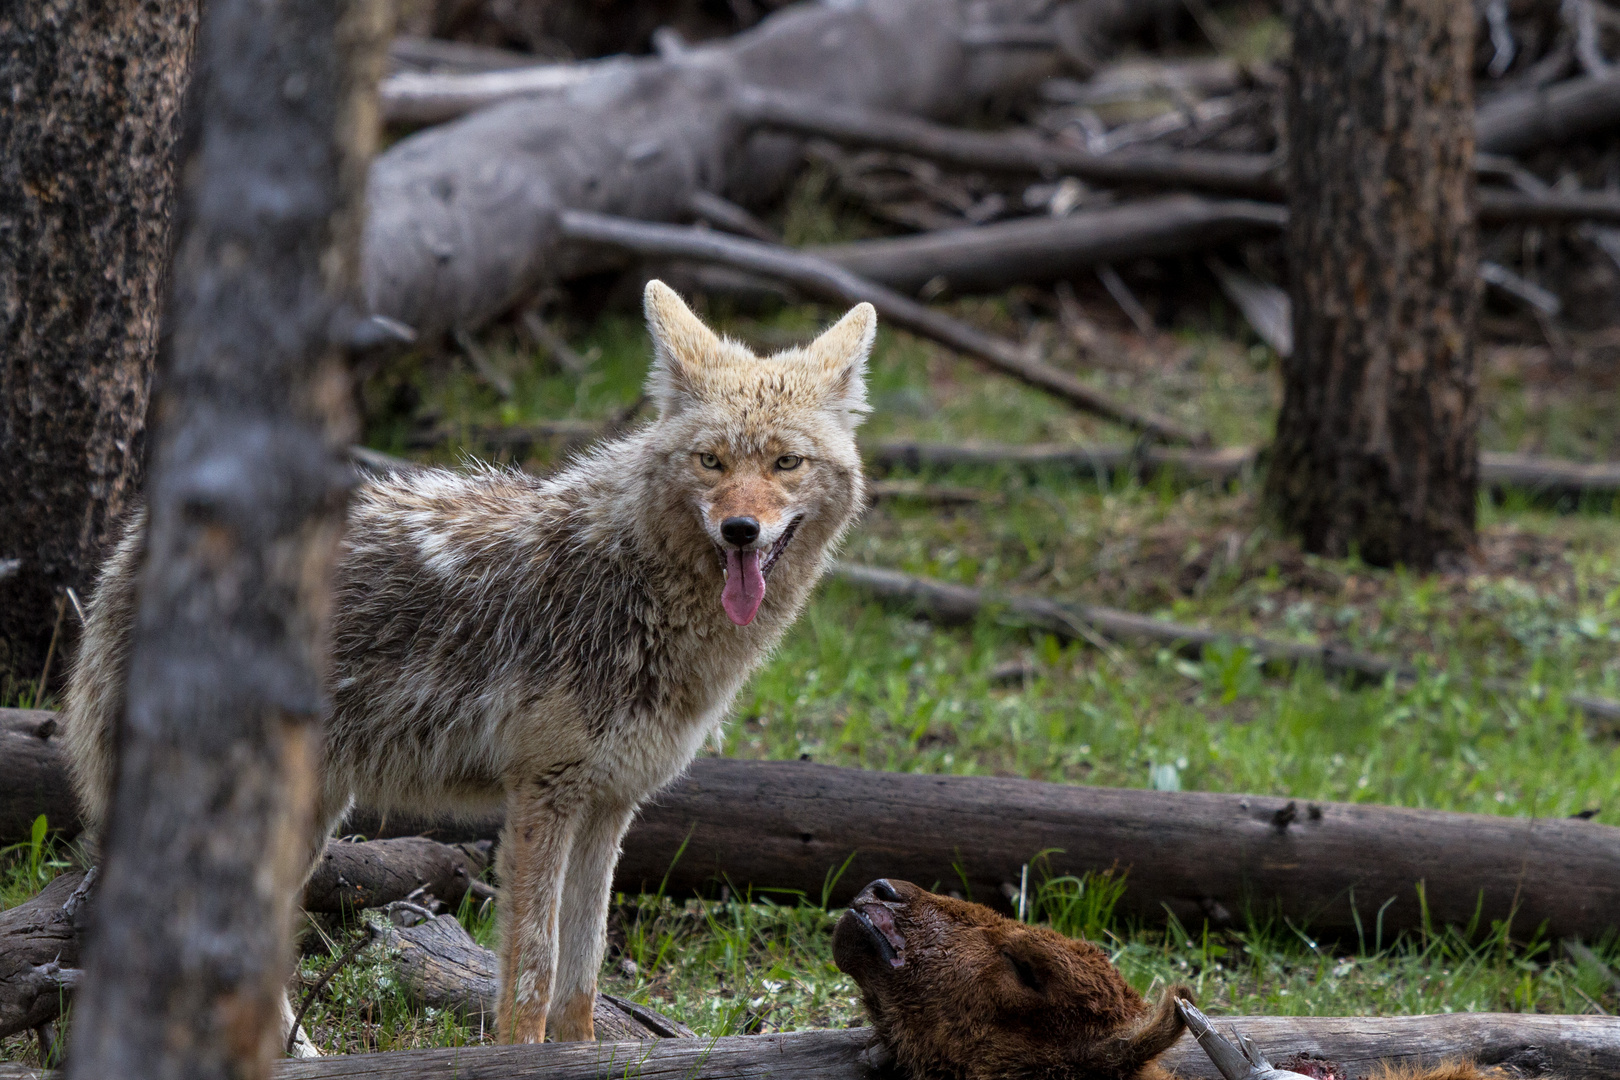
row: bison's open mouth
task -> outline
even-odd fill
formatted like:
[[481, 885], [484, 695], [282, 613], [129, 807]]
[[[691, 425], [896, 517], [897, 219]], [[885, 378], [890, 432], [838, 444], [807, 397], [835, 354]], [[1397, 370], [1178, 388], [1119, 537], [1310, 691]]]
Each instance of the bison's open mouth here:
[[878, 903], [866, 903], [849, 908], [851, 916], [864, 932], [882, 959], [890, 966], [896, 968], [904, 966], [905, 939], [895, 926], [892, 913], [885, 905]]

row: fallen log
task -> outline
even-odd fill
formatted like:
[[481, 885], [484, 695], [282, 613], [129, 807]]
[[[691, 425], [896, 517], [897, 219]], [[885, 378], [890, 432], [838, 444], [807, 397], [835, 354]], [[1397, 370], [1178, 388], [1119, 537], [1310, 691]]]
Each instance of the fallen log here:
[[[494, 1023], [498, 964], [494, 953], [478, 945], [454, 916], [442, 915], [410, 926], [381, 925], [377, 931], [407, 998], [417, 1005], [450, 1010], [465, 1022], [483, 1027]], [[593, 1012], [598, 1040], [611, 1042], [655, 1038], [690, 1038], [696, 1035], [689, 1027], [648, 1007], [613, 995], [599, 993]]]
[[943, 314], [818, 256], [708, 230], [643, 222], [582, 211], [563, 211], [558, 215], [559, 233], [571, 241], [622, 248], [642, 256], [690, 259], [714, 262], [782, 279], [813, 296], [846, 304], [871, 301], [881, 318], [894, 325], [943, 344], [1071, 404], [1159, 438], [1197, 444], [1207, 442], [1207, 435], [1115, 400], [1089, 386], [1076, 377], [1033, 358], [1026, 349]]
[[[919, 443], [893, 441], [866, 448], [867, 464], [877, 470], [943, 469], [959, 466], [1055, 469], [1104, 478], [1126, 471], [1146, 478], [1164, 470], [1189, 480], [1222, 484], [1245, 479], [1257, 466], [1258, 452], [1254, 447], [1233, 447], [1211, 450], [1126, 445]], [[1545, 496], [1571, 497], [1620, 493], [1620, 462], [1585, 463], [1544, 456], [1495, 451], [1480, 452], [1480, 483], [1494, 490], [1518, 489]]]
[[930, 282], [942, 282], [955, 292], [999, 291], [1014, 283], [1065, 280], [1097, 266], [1142, 257], [1196, 252], [1242, 236], [1275, 232], [1286, 225], [1288, 211], [1280, 205], [1238, 200], [1214, 200], [1182, 194], [1138, 201], [1058, 217], [1026, 218], [974, 227], [832, 245], [809, 250], [857, 275], [905, 293], [914, 293]]
[[[835, 576], [885, 599], [908, 603], [930, 618], [948, 624], [970, 623], [987, 611], [1003, 612], [1019, 623], [1068, 639], [1094, 643], [1097, 634], [1116, 639], [1148, 641], [1175, 646], [1194, 658], [1210, 645], [1226, 642], [1242, 646], [1267, 662], [1315, 664], [1326, 671], [1377, 681], [1392, 676], [1404, 682], [1418, 679], [1418, 672], [1407, 664], [1329, 645], [1309, 645], [1196, 627], [1098, 605], [1065, 604], [1044, 598], [986, 593], [976, 588], [914, 576], [882, 568], [839, 563], [834, 572]], [[1589, 695], [1567, 692], [1561, 698], [1603, 731], [1620, 727], [1620, 701]], [[1505, 680], [1487, 679], [1480, 684], [1493, 693], [1515, 696], [1534, 691]]]
[[27, 839], [35, 819], [43, 813], [51, 830], [71, 837], [80, 831], [78, 809], [66, 771], [64, 752], [60, 748], [62, 731], [53, 711], [0, 708], [0, 847]]
[[489, 860], [478, 852], [416, 836], [356, 842], [330, 840], [305, 889], [301, 903], [305, 911], [338, 913], [362, 908], [379, 907], [423, 893], [435, 898], [454, 911], [470, 891], [476, 901], [494, 896], [494, 889], [479, 879]]
[[[631, 894], [662, 887], [674, 896], [710, 891], [718, 881], [763, 895], [778, 889], [841, 905], [873, 877], [888, 875], [965, 890], [982, 901], [1002, 903], [1002, 884], [1019, 881], [1021, 867], [1046, 850], [1052, 874], [1126, 871], [1121, 914], [1154, 921], [1167, 909], [1188, 926], [1232, 923], [1248, 910], [1280, 914], [1320, 935], [1351, 935], [1378, 922], [1390, 936], [1432, 924], [1509, 920], [1525, 931], [1545, 923], [1548, 935], [1596, 939], [1615, 925], [1620, 906], [1620, 829], [1577, 819], [1528, 819], [1298, 800], [1282, 796], [1181, 793], [1078, 787], [1009, 779], [893, 774], [800, 763], [705, 758], [644, 809], [626, 840], [614, 888]], [[462, 824], [491, 835], [501, 824], [493, 818]]]
[[[871, 1080], [874, 1074], [863, 1056], [873, 1036], [865, 1028], [639, 1043], [552, 1043], [523, 1047], [473, 1047], [439, 1050], [422, 1050], [280, 1062], [273, 1073], [277, 1080], [336, 1080], [349, 1076], [372, 1080], [600, 1080], [605, 1076], [633, 1074], [646, 1080], [757, 1080], [764, 1076], [791, 1076], [798, 1080]], [[1214, 1017], [1219, 1028], [1231, 1022], [1276, 1060], [1305, 1051], [1340, 1063], [1351, 1076], [1366, 1075], [1379, 1061], [1408, 1066], [1433, 1066], [1447, 1059], [1470, 1058], [1484, 1065], [1504, 1065], [1523, 1077], [1557, 1077], [1561, 1080], [1608, 1080], [1620, 1066], [1620, 1019], [1600, 1016], [1542, 1016], [1506, 1012], [1397, 1017]], [[1220, 1080], [1220, 1075], [1189, 1034], [1184, 1036], [1158, 1062], [1183, 1080]]]
[[1476, 112], [1476, 145], [1480, 152], [1512, 155], [1543, 145], [1576, 139], [1620, 126], [1620, 72], [1599, 77], [1584, 77], [1562, 81], [1540, 88], [1503, 94], [1480, 105]]
[[[871, 1039], [870, 1029], [856, 1028], [656, 1042], [575, 1043], [412, 1050], [278, 1062], [271, 1074], [277, 1080], [598, 1080], [607, 1075], [634, 1075], [647, 1080], [759, 1080], [764, 1076], [791, 1076], [798, 1080], [871, 1080], [874, 1075], [864, 1056]], [[1459, 1058], [1508, 1067], [1518, 1076], [1584, 1080], [1609, 1080], [1620, 1068], [1620, 1019], [1600, 1016], [1556, 1016], [1510, 1013], [1465, 1013], [1427, 1016], [1365, 1017], [1294, 1017], [1216, 1016], [1217, 1028], [1234, 1023], [1275, 1060], [1300, 1052], [1337, 1061], [1353, 1076], [1365, 1075], [1380, 1061], [1416, 1067]], [[1220, 1075], [1188, 1035], [1158, 1060], [1183, 1080], [1220, 1080]], [[25, 1066], [0, 1063], [0, 1080], [42, 1080], [55, 1074]]]
[[47, 1024], [59, 1017], [63, 1003], [77, 985], [81, 936], [88, 924], [88, 901], [94, 875], [76, 871], [59, 875], [34, 898], [0, 913], [0, 1038]]

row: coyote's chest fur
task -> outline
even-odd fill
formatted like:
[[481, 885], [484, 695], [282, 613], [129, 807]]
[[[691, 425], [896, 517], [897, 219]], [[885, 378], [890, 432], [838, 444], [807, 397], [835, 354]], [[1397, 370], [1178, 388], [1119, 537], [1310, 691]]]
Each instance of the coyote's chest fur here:
[[[333, 628], [333, 715], [328, 728], [328, 775], [334, 787], [348, 784], [361, 802], [381, 808], [495, 804], [514, 783], [545, 774], [638, 801], [682, 769], [720, 718], [742, 680], [791, 622], [819, 572], [819, 536], [801, 536], [774, 569], [761, 611], [749, 626], [732, 626], [717, 602], [724, 580], [713, 545], [672, 543], [657, 493], [641, 490], [657, 476], [634, 468], [657, 453], [644, 436], [611, 446], [550, 482], [511, 472], [424, 472], [372, 483], [357, 494], [337, 575]], [[832, 502], [840, 512], [857, 493], [848, 486]], [[807, 525], [811, 533], [827, 532], [826, 521]]]

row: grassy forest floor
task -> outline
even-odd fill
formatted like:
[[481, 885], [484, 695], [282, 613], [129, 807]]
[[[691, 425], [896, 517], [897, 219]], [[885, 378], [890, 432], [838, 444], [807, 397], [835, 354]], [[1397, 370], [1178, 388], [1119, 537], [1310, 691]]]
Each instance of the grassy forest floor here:
[[[715, 753], [917, 772], [1015, 776], [1078, 784], [1271, 794], [1513, 815], [1582, 816], [1620, 826], [1620, 743], [1562, 703], [1565, 691], [1620, 696], [1620, 503], [1604, 498], [1556, 505], [1519, 492], [1480, 500], [1478, 549], [1430, 576], [1307, 555], [1269, 526], [1254, 477], [1226, 486], [1086, 477], [1054, 471], [961, 469], [919, 476], [918, 494], [880, 500], [850, 536], [845, 558], [955, 581], [1118, 607], [1225, 630], [1345, 646], [1410, 661], [1423, 673], [1415, 683], [1353, 687], [1314, 670], [1268, 671], [1242, 648], [1214, 649], [1199, 663], [1153, 647], [1077, 647], [989, 618], [970, 628], [941, 629], [830, 582], [740, 697]], [[1448, 928], [1396, 939], [1317, 943], [1309, 928], [1260, 919], [1247, 931], [1127, 923], [1111, 916], [1111, 881], [1093, 878], [1076, 904], [1072, 883], [1047, 882], [1031, 915], [1102, 942], [1141, 991], [1188, 980], [1206, 1011], [1318, 1014], [1515, 1010], [1573, 1012], [1620, 1011], [1620, 940], [1592, 943], [1601, 962], [1579, 961], [1532, 926]], [[602, 987], [650, 1004], [709, 1034], [859, 1023], [855, 986], [831, 965], [832, 912], [804, 903], [619, 897]], [[623, 301], [555, 323], [590, 364], [580, 377], [557, 369], [514, 328], [492, 330], [481, 346], [516, 389], [503, 400], [458, 350], [414, 354], [369, 375], [363, 388], [369, 446], [448, 465], [470, 453], [546, 471], [569, 450], [541, 439], [518, 455], [483, 453], [486, 430], [566, 418], [601, 422], [636, 402], [650, 352], [640, 320]], [[1181, 294], [1164, 330], [1144, 338], [1094, 282], [1077, 284], [1081, 306], [1103, 331], [1105, 347], [1082, 357], [1040, 291], [946, 303], [954, 315], [1045, 346], [1049, 358], [1117, 396], [1211, 431], [1220, 446], [1263, 444], [1278, 406], [1277, 358], [1212, 290]], [[1530, 343], [1512, 309], [1491, 310], [1482, 343], [1483, 447], [1595, 460], [1620, 458], [1620, 329], [1571, 334], [1559, 352]], [[872, 413], [861, 440], [1126, 443], [1130, 435], [918, 339], [883, 330], [870, 365]], [[317, 996], [306, 1025], [328, 1052], [479, 1042], [485, 1033], [407, 1005], [382, 958], [364, 954]], [[791, 305], [753, 314], [711, 303], [705, 313], [723, 330], [765, 352], [806, 339], [835, 312]], [[826, 175], [810, 169], [774, 223], [799, 244], [870, 231], [831, 208]], [[7, 853], [0, 908], [33, 894], [72, 854], [47, 848]], [[347, 942], [311, 928], [300, 975], [310, 984]], [[971, 490], [972, 500], [943, 505], [928, 497], [928, 484]], [[32, 1056], [31, 1035], [0, 1042], [0, 1060]], [[486, 944], [494, 921], [488, 909], [461, 914]], [[1482, 690], [1486, 677], [1512, 679], [1518, 695]], [[1132, 280], [1150, 294], [1158, 271], [1144, 266]]]

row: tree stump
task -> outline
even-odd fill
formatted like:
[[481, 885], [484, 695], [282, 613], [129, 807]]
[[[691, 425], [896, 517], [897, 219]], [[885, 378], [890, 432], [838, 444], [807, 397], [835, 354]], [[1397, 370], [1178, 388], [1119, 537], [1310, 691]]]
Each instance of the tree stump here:
[[1474, 539], [1479, 379], [1473, 350], [1478, 308], [1472, 96], [1473, 7], [1445, 0], [1298, 0], [1294, 16], [1294, 59], [1287, 97], [1290, 214], [1288, 240], [1295, 351], [1285, 366], [1285, 396], [1266, 484], [1268, 500], [1286, 527], [1302, 536], [1307, 551], [1341, 556], [1355, 550], [1370, 563], [1429, 569], [1440, 554], [1465, 549]]
[[[0, 448], [0, 689], [31, 687], [42, 675], [53, 632], [73, 630], [73, 613], [60, 608], [68, 586], [85, 596], [115, 522], [137, 491], [148, 393], [157, 341], [173, 188], [173, 151], [196, 19], [196, 4], [120, 0], [94, 4], [30, 0], [0, 10], [0, 86], [6, 87], [5, 121], [0, 124]], [[51, 671], [65, 672], [59, 640]]]

